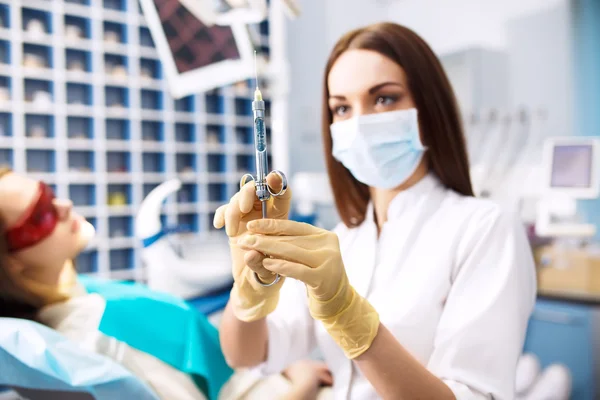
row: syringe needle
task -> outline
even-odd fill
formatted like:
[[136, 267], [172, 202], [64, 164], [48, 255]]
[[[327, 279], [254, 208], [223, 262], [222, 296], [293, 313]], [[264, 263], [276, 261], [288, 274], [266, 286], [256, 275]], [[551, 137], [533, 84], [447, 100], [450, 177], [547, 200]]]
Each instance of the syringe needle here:
[[254, 52], [254, 58], [255, 74], [255, 78], [256, 88], [258, 91], [259, 86], [258, 81], [257, 62], [257, 53], [255, 49]]

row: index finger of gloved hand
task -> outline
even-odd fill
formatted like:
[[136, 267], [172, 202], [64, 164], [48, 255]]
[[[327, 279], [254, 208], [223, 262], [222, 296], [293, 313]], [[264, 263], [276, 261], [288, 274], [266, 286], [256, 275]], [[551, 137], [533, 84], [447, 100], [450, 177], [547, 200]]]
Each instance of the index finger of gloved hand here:
[[[267, 182], [268, 186], [272, 189], [273, 193], [277, 193], [281, 190], [283, 182], [281, 176], [280, 176], [274, 172], [272, 172], [267, 175]], [[290, 201], [292, 196], [292, 192], [289, 186], [288, 186], [285, 193], [275, 198], [279, 201]]]
[[306, 236], [318, 233], [318, 228], [311, 225], [290, 220], [274, 219], [260, 219], [258, 220], [251, 221], [247, 224], [247, 228], [250, 232], [258, 234], [284, 236]]
[[276, 273], [282, 276], [292, 278], [301, 281], [308, 285], [316, 285], [311, 278], [314, 274], [311, 273], [313, 269], [303, 264], [293, 262], [275, 258], [267, 258], [263, 260], [264, 267], [269, 271]]
[[244, 256], [244, 261], [247, 266], [252, 270], [262, 277], [267, 277], [273, 274], [264, 267], [263, 262], [265, 260], [266, 256], [256, 251], [252, 250], [247, 252]]
[[246, 250], [255, 250], [263, 254], [266, 254], [274, 258], [289, 260], [313, 267], [318, 266], [322, 261], [322, 256], [320, 252], [314, 250], [318, 249], [319, 243], [302, 237], [281, 237], [254, 235], [248, 235], [238, 240], [238, 246]]
[[239, 225], [242, 217], [242, 213], [239, 206], [239, 200], [240, 192], [237, 192], [231, 199], [225, 211], [225, 224], [226, 232], [229, 237], [236, 236], [239, 230]]
[[213, 226], [217, 229], [221, 229], [224, 225], [225, 227], [225, 217], [224, 217], [227, 206], [228, 205], [221, 205], [215, 212], [215, 214], [213, 220]]
[[239, 208], [241, 213], [246, 214], [253, 210], [254, 204], [258, 199], [256, 195], [255, 183], [254, 181], [250, 181], [241, 188], [239, 192]]

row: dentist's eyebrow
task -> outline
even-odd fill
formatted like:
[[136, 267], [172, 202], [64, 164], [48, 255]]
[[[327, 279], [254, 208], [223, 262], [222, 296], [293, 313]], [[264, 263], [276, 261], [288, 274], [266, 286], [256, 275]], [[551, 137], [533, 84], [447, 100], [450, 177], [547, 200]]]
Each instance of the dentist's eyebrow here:
[[[370, 88], [368, 91], [369, 94], [372, 94], [376, 92], [386, 86], [398, 86], [403, 88], [404, 87], [401, 83], [397, 82], [389, 81], [388, 82], [384, 82], [376, 85]], [[330, 95], [329, 98], [330, 99], [346, 100], [346, 97], [342, 95]]]

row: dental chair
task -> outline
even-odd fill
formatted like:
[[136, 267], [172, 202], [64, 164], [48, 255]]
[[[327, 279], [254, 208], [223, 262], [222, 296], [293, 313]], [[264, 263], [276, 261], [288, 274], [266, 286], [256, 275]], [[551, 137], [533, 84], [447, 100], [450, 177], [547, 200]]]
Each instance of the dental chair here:
[[162, 206], [169, 196], [181, 189], [182, 183], [177, 179], [171, 179], [157, 186], [142, 201], [135, 218], [135, 236], [142, 244], [141, 257], [146, 269], [148, 287], [159, 292], [168, 293], [195, 302], [198, 307], [207, 308], [202, 311], [207, 313], [224, 308], [233, 283], [229, 245], [226, 235], [213, 232], [204, 232], [190, 235], [192, 240], [185, 240], [181, 234], [182, 227], [170, 228], [163, 226], [161, 219]]
[[0, 318], [0, 399], [5, 400], [27, 399], [32, 400], [95, 400], [114, 399], [159, 400], [152, 390], [120, 365], [108, 358], [85, 350], [55, 331], [33, 321], [9, 318]]

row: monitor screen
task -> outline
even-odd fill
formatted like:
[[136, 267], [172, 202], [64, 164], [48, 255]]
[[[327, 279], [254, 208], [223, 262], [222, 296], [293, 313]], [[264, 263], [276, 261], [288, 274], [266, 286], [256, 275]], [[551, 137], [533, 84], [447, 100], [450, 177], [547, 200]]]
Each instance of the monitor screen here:
[[552, 160], [551, 187], [556, 188], [590, 188], [592, 185], [593, 145], [576, 145], [572, 144], [568, 145], [564, 145], [556, 144], [553, 149]]
[[154, 0], [158, 15], [178, 72], [183, 73], [198, 69], [226, 60], [237, 60], [241, 58], [234, 34], [231, 27], [214, 25], [209, 27], [205, 25], [177, 0]]

